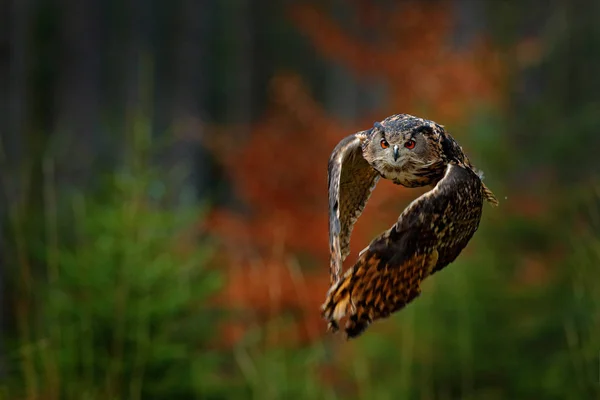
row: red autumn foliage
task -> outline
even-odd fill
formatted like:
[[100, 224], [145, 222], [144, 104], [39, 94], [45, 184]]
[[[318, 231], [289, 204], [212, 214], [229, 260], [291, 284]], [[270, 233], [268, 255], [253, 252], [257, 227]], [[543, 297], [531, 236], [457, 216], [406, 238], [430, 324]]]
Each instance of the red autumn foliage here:
[[[223, 239], [230, 268], [228, 286], [219, 299], [233, 307], [243, 307], [254, 315], [254, 323], [265, 324], [270, 319], [286, 312], [295, 314], [295, 323], [289, 328], [294, 332], [281, 336], [297, 342], [312, 340], [324, 333], [325, 327], [319, 316], [319, 306], [324, 298], [328, 283], [327, 182], [327, 163], [331, 150], [344, 137], [352, 133], [342, 123], [331, 116], [314, 100], [299, 77], [292, 73], [282, 73], [272, 79], [270, 104], [263, 118], [252, 127], [250, 137], [238, 153], [218, 154], [219, 145], [214, 147], [228, 173], [237, 195], [247, 207], [248, 212], [236, 213], [226, 210], [216, 210], [208, 221], [212, 232]], [[368, 7], [362, 22], [369, 26], [377, 40], [372, 43], [348, 33], [318, 6], [306, 3], [289, 7], [290, 19], [324, 57], [342, 63], [359, 79], [376, 76], [387, 83], [389, 101], [372, 119], [358, 122], [354, 131], [369, 128], [374, 121], [396, 113], [421, 114], [419, 106], [427, 105], [427, 118], [450, 123], [459, 123], [474, 102], [500, 102], [498, 87], [502, 75], [497, 58], [487, 45], [481, 44], [472, 49], [457, 52], [446, 45], [452, 33], [450, 14], [444, 3], [426, 2], [410, 2], [386, 11], [362, 2], [353, 2], [347, 7]], [[388, 227], [407, 202], [418, 195], [419, 191], [406, 189], [381, 180], [352, 236], [352, 252], [346, 263], [346, 269], [373, 235]], [[225, 327], [226, 340], [235, 341], [252, 323], [241, 321], [239, 325]], [[300, 257], [303, 274], [292, 273], [289, 264], [290, 257]]]
[[499, 57], [483, 39], [471, 49], [458, 51], [450, 46], [453, 26], [449, 4], [442, 2], [408, 2], [399, 4], [390, 11], [370, 7], [375, 32], [370, 33], [371, 41], [349, 35], [330, 17], [315, 6], [304, 3], [291, 8], [290, 13], [292, 19], [311, 40], [323, 56], [343, 64], [360, 76], [376, 76], [384, 78], [389, 88], [389, 101], [382, 113], [386, 115], [413, 110], [416, 105], [422, 104], [428, 107], [431, 119], [442, 121], [455, 120], [465, 116], [471, 105], [483, 100], [498, 103], [500, 99], [499, 87], [502, 82], [503, 74]]
[[227, 343], [236, 342], [241, 336], [247, 327], [258, 324], [265, 325], [272, 319], [284, 313], [290, 314], [295, 316], [294, 320], [286, 325], [286, 329], [278, 329], [273, 337], [267, 338], [270, 344], [283, 344], [293, 338], [294, 343], [306, 343], [316, 339], [322, 334], [322, 322], [318, 311], [322, 296], [314, 296], [313, 293], [326, 293], [328, 281], [315, 274], [303, 274], [293, 262], [272, 258], [263, 262], [257, 259], [249, 260], [241, 260], [238, 265], [230, 269], [228, 285], [220, 297], [221, 302], [231, 309], [240, 311], [251, 318], [239, 319], [237, 323], [226, 325], [222, 339]]

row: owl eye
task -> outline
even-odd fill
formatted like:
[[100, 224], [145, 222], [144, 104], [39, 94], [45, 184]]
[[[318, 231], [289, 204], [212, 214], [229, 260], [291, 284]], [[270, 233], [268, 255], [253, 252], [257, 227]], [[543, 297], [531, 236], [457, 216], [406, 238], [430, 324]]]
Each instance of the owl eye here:
[[405, 147], [409, 149], [413, 149], [415, 147], [416, 143], [415, 141], [411, 139], [412, 140], [408, 140], [404, 145]]
[[383, 149], [385, 149], [389, 147], [389, 144], [385, 139], [381, 139], [380, 144]]

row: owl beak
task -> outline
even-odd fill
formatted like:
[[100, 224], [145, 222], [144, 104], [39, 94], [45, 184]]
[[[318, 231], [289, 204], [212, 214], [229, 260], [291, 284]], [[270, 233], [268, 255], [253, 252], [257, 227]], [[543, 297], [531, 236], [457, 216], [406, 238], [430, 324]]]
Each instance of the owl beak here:
[[396, 160], [398, 159], [400, 154], [399, 153], [399, 147], [398, 145], [394, 145], [393, 149], [393, 153], [394, 161], [398, 161]]

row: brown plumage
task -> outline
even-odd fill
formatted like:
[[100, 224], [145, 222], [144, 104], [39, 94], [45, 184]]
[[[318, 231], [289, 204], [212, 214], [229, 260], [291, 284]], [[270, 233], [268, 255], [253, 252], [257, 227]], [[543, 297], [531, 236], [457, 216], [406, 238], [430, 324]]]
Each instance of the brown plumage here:
[[[377, 171], [372, 168], [362, 155], [361, 142], [367, 139], [366, 130], [345, 138], [335, 147], [329, 162], [329, 197], [330, 213], [334, 219], [330, 221], [330, 243], [331, 253], [338, 255], [330, 258], [330, 266], [331, 284], [335, 283], [339, 278], [343, 261], [350, 252], [349, 242], [353, 226], [364, 208], [380, 176]], [[344, 222], [339, 223], [340, 219]]]
[[[492, 193], [483, 183], [461, 148], [439, 124], [408, 115], [402, 114], [389, 117], [368, 131], [363, 131], [343, 139], [333, 151], [329, 163], [331, 286], [322, 309], [324, 317], [333, 331], [337, 330], [340, 319], [349, 311], [349, 317], [345, 329], [348, 338], [357, 337], [371, 322], [386, 317], [402, 308], [419, 296], [421, 282], [428, 276], [440, 270], [456, 259], [478, 228], [484, 199], [495, 205], [497, 201]], [[380, 176], [407, 187], [434, 186], [431, 190], [414, 201], [403, 211], [398, 220], [391, 228], [374, 239], [360, 254], [354, 266], [341, 277], [341, 266], [349, 251], [350, 234]]]

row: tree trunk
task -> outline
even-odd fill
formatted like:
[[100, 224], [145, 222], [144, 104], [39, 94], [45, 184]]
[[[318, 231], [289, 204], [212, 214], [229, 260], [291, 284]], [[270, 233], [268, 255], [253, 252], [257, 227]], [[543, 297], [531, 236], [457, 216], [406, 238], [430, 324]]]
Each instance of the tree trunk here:
[[[359, 113], [358, 107], [359, 99], [359, 86], [355, 77], [350, 69], [341, 63], [330, 61], [328, 69], [327, 90], [325, 96], [325, 103], [327, 109], [332, 115], [350, 125], [354, 123]], [[352, 13], [353, 7], [350, 7], [342, 1], [336, 1], [331, 4], [331, 15], [341, 27], [351, 35], [356, 35], [356, 29], [352, 29], [353, 23], [356, 16]]]
[[8, 325], [9, 316], [7, 282], [10, 268], [14, 269], [15, 265], [10, 265], [8, 259], [9, 245], [4, 235], [9, 222], [9, 211], [19, 200], [21, 190], [18, 171], [23, 162], [23, 136], [26, 129], [25, 123], [27, 113], [26, 106], [27, 102], [26, 95], [28, 87], [27, 83], [27, 51], [29, 45], [30, 5], [28, 0], [11, 0], [0, 3], [0, 122], [0, 158], [0, 379], [4, 378], [6, 374], [5, 335], [13, 331], [13, 327]]
[[175, 136], [167, 158], [167, 164], [171, 167], [178, 167], [173, 170], [182, 175], [173, 177], [172, 182], [177, 182], [173, 192], [177, 197], [176, 204], [193, 204], [199, 197], [203, 197], [211, 189], [210, 174], [211, 166], [210, 161], [199, 140], [204, 133], [202, 109], [202, 100], [206, 93], [206, 42], [209, 35], [210, 17], [213, 6], [208, 1], [188, 0], [182, 0], [177, 17], [177, 24], [179, 31], [176, 37], [176, 43], [174, 89], [172, 112], [172, 118]]
[[58, 136], [61, 144], [55, 148], [59, 156], [62, 179], [70, 184], [78, 186], [84, 185], [91, 175], [94, 162], [97, 158], [103, 144], [100, 126], [100, 79], [102, 57], [101, 12], [101, 0], [62, 0], [63, 15], [61, 45], [62, 57], [59, 84], [56, 90], [58, 102], [57, 117], [57, 129], [54, 135]]

